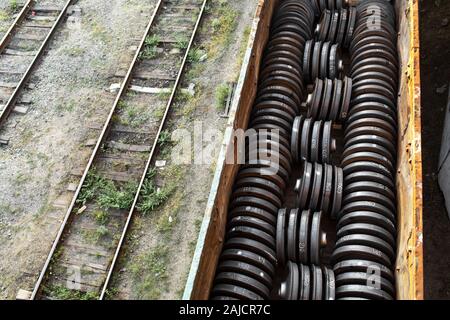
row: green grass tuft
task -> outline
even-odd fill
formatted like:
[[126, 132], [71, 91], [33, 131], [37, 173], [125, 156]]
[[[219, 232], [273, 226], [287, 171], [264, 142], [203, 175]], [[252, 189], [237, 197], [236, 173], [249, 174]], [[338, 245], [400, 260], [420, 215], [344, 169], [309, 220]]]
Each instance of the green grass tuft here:
[[167, 269], [169, 254], [168, 247], [160, 245], [151, 251], [138, 257], [136, 262], [129, 267], [134, 280], [134, 285], [137, 296], [140, 299], [152, 300], [160, 298], [162, 291], [167, 285], [168, 273]]
[[203, 55], [205, 54], [204, 51], [198, 48], [192, 48], [188, 54], [187, 61], [190, 63], [195, 63], [199, 62]]
[[167, 130], [162, 130], [158, 139], [158, 144], [161, 149], [162, 149], [165, 147], [170, 145], [171, 143], [171, 135]]
[[155, 35], [149, 35], [145, 38], [144, 42], [144, 46], [143, 51], [140, 52], [139, 57], [143, 59], [151, 59], [156, 57], [157, 53], [157, 46], [159, 42], [159, 37]]
[[130, 209], [138, 186], [134, 183], [128, 183], [118, 186], [112, 181], [99, 176], [95, 171], [90, 171], [87, 176], [77, 200], [77, 204], [84, 205], [89, 201], [95, 199], [99, 206], [104, 209], [112, 208], [119, 209]]
[[228, 84], [223, 84], [216, 88], [216, 108], [219, 110], [224, 110], [227, 102], [227, 99], [230, 93], [230, 88]]
[[44, 290], [45, 294], [53, 298], [55, 298], [61, 300], [96, 300], [99, 298], [97, 293], [91, 292], [84, 292], [76, 290], [72, 290], [62, 286], [58, 285], [59, 286], [53, 286], [49, 288], [45, 288]]
[[13, 13], [17, 11], [18, 11], [19, 7], [17, 0], [10, 0], [9, 6], [9, 10]]
[[175, 42], [174, 47], [178, 49], [183, 50], [187, 48], [189, 44], [189, 40], [183, 35], [179, 35], [175, 37], [176, 43]]
[[152, 168], [148, 173], [141, 190], [141, 200], [137, 206], [138, 210], [145, 215], [148, 214], [163, 204], [169, 197], [176, 187], [173, 184], [167, 187], [157, 188], [155, 181], [156, 170]]
[[221, 48], [228, 45], [231, 39], [231, 36], [236, 27], [236, 21], [238, 14], [238, 12], [232, 8], [230, 6], [226, 1], [219, 1], [219, 5], [214, 7], [212, 10], [213, 16], [216, 16], [218, 18], [213, 19], [211, 23], [212, 36], [208, 48], [208, 57], [215, 57], [219, 53]]

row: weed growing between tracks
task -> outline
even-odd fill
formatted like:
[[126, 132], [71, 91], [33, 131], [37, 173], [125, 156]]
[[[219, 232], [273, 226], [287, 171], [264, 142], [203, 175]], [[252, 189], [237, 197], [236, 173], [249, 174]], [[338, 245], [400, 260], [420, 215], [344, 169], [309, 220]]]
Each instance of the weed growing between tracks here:
[[77, 199], [77, 203], [82, 206], [86, 204], [90, 200], [97, 198], [97, 203], [101, 208], [108, 209], [130, 209], [134, 198], [134, 194], [137, 188], [136, 183], [126, 183], [118, 186], [112, 181], [104, 178], [97, 174], [94, 169], [88, 173], [78, 198]]
[[155, 181], [156, 170], [153, 169], [148, 171], [147, 177], [142, 187], [142, 191], [141, 192], [142, 196], [142, 200], [137, 207], [140, 212], [145, 215], [149, 214], [151, 212], [157, 208], [163, 203], [167, 200], [172, 190], [165, 188], [161, 188], [163, 189], [157, 187]]
[[96, 300], [98, 299], [98, 295], [96, 293], [92, 292], [83, 292], [75, 290], [67, 289], [66, 287], [62, 286], [50, 286], [52, 287], [44, 288], [44, 293], [49, 296], [60, 300]]
[[156, 35], [148, 35], [145, 39], [144, 44], [144, 48], [142, 52], [140, 52], [139, 57], [141, 59], [151, 59], [156, 57], [157, 51], [157, 46], [160, 40], [158, 36]]

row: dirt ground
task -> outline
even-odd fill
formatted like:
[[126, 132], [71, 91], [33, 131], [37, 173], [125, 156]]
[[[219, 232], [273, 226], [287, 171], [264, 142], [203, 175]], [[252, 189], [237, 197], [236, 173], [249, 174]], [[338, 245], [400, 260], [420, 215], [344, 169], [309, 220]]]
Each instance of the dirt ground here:
[[437, 167], [438, 165], [445, 107], [447, 103], [448, 89], [450, 78], [450, 27], [449, 23], [450, 15], [450, 1], [438, 0], [434, 1], [422, 0], [420, 4], [421, 65], [422, 101], [422, 141], [423, 175], [424, 205], [423, 211], [424, 229], [424, 261], [425, 299], [450, 299], [450, 256], [449, 252], [450, 238], [450, 222], [444, 204], [443, 196], [438, 185]]
[[[85, 167], [92, 148], [85, 145], [87, 141], [98, 136], [101, 131], [88, 128], [102, 126], [113, 103], [115, 95], [107, 91], [117, 70], [120, 66], [129, 64], [134, 53], [129, 46], [135, 46], [141, 37], [152, 13], [155, 1], [125, 0], [102, 1], [90, 0], [81, 0], [76, 3], [82, 10], [81, 17], [65, 24], [57, 34], [40, 65], [33, 74], [31, 80], [32, 85], [23, 93], [31, 102], [28, 114], [11, 116], [1, 134], [10, 138], [10, 144], [0, 150], [0, 299], [13, 299], [19, 288], [32, 289], [71, 199], [71, 193], [66, 190], [68, 182], [76, 182], [78, 178], [70, 175], [72, 171]], [[65, 3], [65, 0], [58, 0], [51, 3]]]

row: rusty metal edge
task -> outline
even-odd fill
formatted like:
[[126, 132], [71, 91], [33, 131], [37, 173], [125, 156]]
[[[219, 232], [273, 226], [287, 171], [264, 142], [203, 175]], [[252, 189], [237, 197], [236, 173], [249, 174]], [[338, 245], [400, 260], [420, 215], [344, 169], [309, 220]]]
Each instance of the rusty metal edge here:
[[130, 81], [133, 70], [137, 63], [140, 53], [144, 47], [146, 38], [161, 7], [163, 0], [159, 0], [148, 25], [138, 47], [121, 86], [114, 102], [113, 106], [110, 111], [101, 133], [93, 150], [87, 165], [73, 197], [70, 205], [62, 222], [61, 226], [53, 243], [50, 251], [33, 290], [30, 300], [34, 300], [40, 289], [43, 280], [55, 251], [57, 248], [63, 233], [67, 225], [77, 199], [89, 171], [102, 144], [110, 129], [113, 115], [123, 94], [127, 88]]
[[410, 290], [410, 298], [416, 300], [424, 300], [423, 247], [423, 215], [422, 170], [421, 137], [421, 89], [420, 66], [420, 45], [419, 22], [419, 0], [410, 0], [409, 7], [411, 11], [411, 21], [410, 30], [412, 34], [412, 41], [410, 51], [412, 58], [412, 79], [413, 83], [412, 94], [413, 94], [412, 101], [414, 114], [414, 131], [415, 135], [412, 145], [414, 157], [414, 175], [415, 179], [414, 192], [414, 204], [415, 210], [414, 214], [415, 226], [413, 243], [414, 251], [414, 257], [412, 263], [415, 270], [411, 270], [413, 277], [413, 290]]
[[204, 0], [192, 34], [181, 65], [169, 99], [166, 106], [165, 111], [156, 136], [142, 176], [130, 211], [128, 216], [112, 262], [111, 262], [107, 277], [103, 286], [99, 300], [103, 300], [105, 295], [113, 272], [118, 258], [120, 254], [122, 246], [128, 231], [140, 194], [140, 192], [144, 183], [156, 149], [160, 135], [163, 129], [177, 90], [187, 61], [190, 50], [194, 41], [197, 31], [205, 10], [208, 0]]

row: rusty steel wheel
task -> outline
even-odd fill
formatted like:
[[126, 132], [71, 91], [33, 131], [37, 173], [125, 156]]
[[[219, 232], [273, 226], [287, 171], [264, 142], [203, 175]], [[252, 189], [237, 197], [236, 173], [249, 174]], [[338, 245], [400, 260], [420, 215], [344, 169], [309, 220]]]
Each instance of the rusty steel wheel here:
[[243, 196], [241, 197], [234, 197], [230, 203], [230, 209], [233, 209], [237, 207], [244, 206], [254, 206], [269, 212], [275, 216], [278, 210], [276, 206], [272, 203], [266, 200], [253, 196]]
[[250, 239], [239, 237], [234, 237], [227, 240], [224, 245], [224, 249], [240, 249], [249, 251], [255, 253], [268, 260], [274, 265], [276, 265], [276, 256], [275, 251], [271, 248], [257, 241]]
[[287, 235], [287, 258], [292, 261], [297, 261], [298, 259], [297, 254], [298, 232], [298, 225], [300, 221], [299, 217], [298, 216], [298, 209], [294, 210], [290, 210], [288, 222]]
[[390, 210], [386, 207], [376, 202], [366, 201], [356, 201], [358, 202], [349, 203], [343, 206], [342, 210], [338, 213], [338, 219], [348, 213], [359, 211], [368, 211], [380, 214], [384, 216], [394, 223], [396, 223], [396, 217], [395, 213]]
[[396, 160], [388, 149], [380, 145], [373, 142], [369, 142], [371, 143], [360, 143], [354, 144], [345, 148], [343, 154], [342, 152], [342, 157], [345, 158], [350, 155], [357, 152], [373, 152], [378, 154], [388, 159], [391, 163], [395, 163]]
[[331, 13], [331, 22], [328, 34], [326, 39], [329, 41], [331, 41], [333, 43], [337, 43], [339, 44], [340, 43], [336, 41], [337, 37], [338, 28], [340, 20], [340, 11], [338, 10], [332, 10]]
[[361, 245], [344, 245], [334, 249], [332, 256], [332, 260], [333, 264], [345, 260], [349, 259], [366, 260], [377, 262], [386, 266], [391, 265], [391, 259], [383, 252], [372, 247]]
[[343, 246], [357, 245], [361, 245], [369, 247], [378, 250], [384, 254], [389, 258], [391, 263], [395, 261], [395, 252], [394, 248], [387, 242], [379, 237], [365, 234], [350, 234], [345, 236], [341, 237], [336, 241], [335, 248], [339, 248]]
[[328, 76], [330, 79], [341, 78], [341, 76], [343, 69], [343, 63], [341, 57], [342, 56], [339, 44], [333, 44], [330, 49], [329, 57], [328, 62]]
[[333, 181], [334, 177], [333, 172], [333, 167], [330, 165], [325, 165], [325, 173], [323, 190], [322, 197], [322, 206], [321, 204], [322, 211], [328, 213], [330, 210], [331, 201], [333, 188]]
[[393, 87], [391, 87], [389, 83], [383, 80], [377, 79], [372, 79], [370, 78], [353, 83], [353, 95], [358, 95], [368, 93], [376, 93], [381, 94], [392, 101], [394, 101], [396, 94]]
[[334, 79], [333, 82], [333, 90], [332, 97], [329, 114], [327, 119], [333, 121], [339, 121], [340, 117], [337, 116], [340, 115], [341, 103], [341, 98], [343, 94], [343, 81], [339, 79]]
[[351, 193], [347, 193], [344, 197], [343, 201], [344, 205], [348, 203], [350, 203], [354, 201], [369, 201], [378, 203], [388, 208], [393, 212], [396, 212], [396, 206], [393, 200], [377, 192], [369, 191], [356, 191]]
[[292, 131], [290, 148], [292, 157], [295, 163], [298, 163], [300, 159], [299, 156], [299, 149], [300, 139], [301, 135], [300, 135], [304, 119], [302, 116], [299, 116], [294, 119]]
[[270, 294], [269, 288], [263, 284], [256, 280], [251, 277], [235, 272], [221, 272], [216, 275], [215, 280], [215, 284], [228, 284], [247, 289], [248, 290], [258, 295], [263, 297], [264, 299], [268, 299]]
[[257, 267], [267, 273], [271, 277], [273, 278], [275, 274], [275, 265], [271, 263], [271, 262], [260, 255], [256, 253], [251, 250], [240, 249], [236, 248], [230, 248], [232, 249], [227, 249], [223, 251], [220, 257], [221, 261], [227, 261], [231, 260], [243, 262]]
[[311, 236], [310, 231], [311, 211], [307, 210], [304, 210], [301, 215], [299, 228], [298, 243], [298, 257], [299, 257], [298, 261], [303, 264], [307, 264], [310, 262], [309, 255], [309, 246]]
[[274, 237], [275, 237], [275, 227], [271, 224], [261, 219], [253, 217], [242, 215], [240, 215], [228, 220], [227, 225], [227, 230], [229, 230], [236, 227], [242, 226], [247, 227], [256, 228]]
[[381, 183], [388, 181], [391, 183], [385, 183], [389, 187], [394, 188], [393, 177], [392, 173], [384, 166], [374, 162], [370, 161], [358, 161], [343, 167], [343, 171], [346, 177], [346, 178], [353, 174], [353, 180], [361, 181], [355, 175], [359, 172], [368, 172], [375, 173], [381, 176], [373, 176], [375, 175], [370, 176], [371, 179], [375, 179]]
[[368, 223], [350, 223], [344, 227], [340, 228], [337, 233], [337, 237], [339, 238], [354, 234], [363, 234], [377, 237], [383, 240], [389, 244], [392, 248], [396, 247], [395, 239], [392, 233], [382, 227]]
[[349, 7], [348, 10], [348, 21], [343, 44], [344, 48], [348, 48], [351, 42], [352, 42], [353, 34], [355, 29], [356, 19], [356, 9], [353, 7]]
[[256, 187], [264, 189], [272, 193], [277, 197], [281, 199], [283, 196], [283, 190], [275, 183], [268, 179], [263, 176], [259, 177], [250, 177], [238, 179], [237, 178], [233, 188], [236, 189], [246, 187]]
[[[397, 116], [396, 111], [393, 110], [388, 106], [384, 104], [377, 102], [371, 101], [373, 102], [364, 102], [359, 104], [353, 105], [352, 106], [350, 111], [349, 114], [357, 113], [365, 111], [372, 110], [382, 112], [386, 114], [392, 118], [393, 119], [397, 120]], [[393, 143], [397, 143], [394, 140]]]
[[329, 120], [330, 107], [333, 90], [333, 81], [329, 79], [324, 79], [324, 88], [320, 111], [318, 117], [319, 120]]
[[314, 265], [310, 265], [311, 270], [312, 280], [311, 284], [312, 284], [311, 300], [322, 300], [323, 285], [322, 272], [321, 268]]
[[328, 34], [330, 29], [332, 14], [330, 10], [324, 10], [321, 15], [319, 23], [316, 28], [315, 32], [316, 38], [319, 41], [327, 41], [328, 39]]
[[391, 188], [386, 185], [382, 183], [376, 182], [371, 181], [364, 177], [364, 181], [355, 182], [347, 184], [344, 189], [344, 195], [354, 192], [363, 191], [367, 191], [376, 192], [388, 198], [395, 203], [396, 197], [394, 193]]
[[296, 187], [296, 192], [298, 193], [297, 200], [297, 207], [298, 207], [302, 208], [306, 206], [308, 201], [310, 197], [310, 186], [312, 181], [313, 175], [313, 166], [310, 162], [305, 162], [304, 165], [303, 169], [303, 173], [300, 179], [297, 180]]
[[237, 285], [223, 284], [219, 284], [214, 286], [211, 293], [212, 297], [217, 296], [229, 296], [236, 299], [243, 300], [263, 300], [265, 299], [261, 296], [251, 291], [241, 287], [235, 286]]
[[342, 204], [343, 188], [344, 188], [343, 183], [343, 171], [341, 168], [337, 167], [333, 167], [333, 174], [334, 178], [333, 183], [333, 187], [332, 204], [330, 210], [330, 214], [332, 218], [336, 218], [338, 214], [341, 209]]
[[[391, 190], [385, 192], [391, 192], [395, 195], [393, 191], [395, 188], [394, 184], [392, 180], [389, 176], [379, 172], [371, 171], [361, 166], [360, 170], [355, 170], [355, 172], [350, 172], [346, 175], [344, 180], [346, 187], [351, 184], [368, 182], [366, 183], [374, 183], [379, 184], [384, 186], [386, 190]], [[383, 169], [388, 172], [386, 168]]]
[[335, 300], [335, 278], [333, 270], [327, 267], [323, 266], [322, 267], [322, 273], [324, 276], [324, 281], [323, 286], [324, 284], [323, 293], [323, 299], [326, 300]]
[[336, 141], [332, 136], [332, 122], [330, 121], [326, 121], [324, 122], [323, 131], [323, 135], [321, 145], [322, 146], [321, 151], [321, 162], [324, 163], [331, 163], [331, 154], [336, 151]]
[[[395, 125], [393, 125], [392, 121], [389, 122], [385, 119], [381, 119], [374, 117], [363, 117], [350, 122], [347, 124], [344, 131], [344, 135], [349, 138], [357, 135], [351, 133], [356, 129], [363, 127], [376, 127], [381, 129], [390, 134], [388, 135], [381, 135], [388, 139], [395, 137], [397, 133], [397, 129]], [[383, 131], [379, 131], [380, 135], [384, 132]], [[360, 134], [360, 132], [357, 133]]]
[[274, 183], [282, 190], [284, 190], [286, 186], [286, 182], [280, 177], [276, 175], [264, 175], [260, 168], [249, 168], [245, 169], [241, 169], [238, 173], [238, 176], [235, 178], [238, 179], [249, 177], [262, 177]]
[[313, 264], [320, 265], [321, 261], [321, 255], [322, 249], [326, 244], [326, 235], [321, 230], [321, 212], [314, 212], [312, 216], [311, 224], [310, 239], [310, 257], [309, 261]]
[[341, 121], [346, 121], [348, 114], [348, 112], [352, 95], [352, 79], [348, 77], [345, 77], [343, 81], [344, 86], [343, 91], [342, 100], [342, 104], [340, 110], [341, 110], [340, 117]]
[[311, 157], [310, 155], [311, 162], [320, 162], [320, 158], [319, 157], [320, 151], [321, 133], [323, 125], [323, 121], [319, 120], [321, 121], [316, 121], [313, 123], [313, 127], [311, 139], [310, 143]]
[[308, 110], [307, 117], [309, 118], [316, 119], [319, 114], [320, 109], [320, 105], [322, 98], [324, 86], [324, 80], [316, 78], [313, 92], [308, 95], [308, 100], [307, 98], [306, 105]]
[[313, 168], [313, 181], [311, 191], [311, 195], [309, 203], [309, 208], [313, 210], [317, 209], [319, 204], [319, 200], [321, 192], [323, 176], [323, 166], [322, 164], [314, 163]]
[[267, 287], [271, 287], [273, 279], [268, 273], [258, 267], [248, 263], [240, 261], [234, 260], [226, 260], [219, 263], [217, 270], [217, 272], [233, 272], [242, 273], [242, 274], [257, 280], [261, 283]]
[[340, 16], [339, 23], [337, 31], [336, 40], [335, 42], [341, 45], [342, 46], [344, 45], [344, 41], [345, 33], [347, 29], [348, 17], [348, 10], [346, 9], [340, 9]]
[[287, 248], [287, 242], [285, 238], [287, 225], [287, 217], [288, 217], [286, 209], [280, 209], [278, 213], [276, 229], [276, 248], [277, 258], [279, 265], [283, 266], [286, 264]]
[[310, 294], [311, 290], [310, 287], [311, 279], [311, 275], [309, 267], [302, 264], [300, 264], [299, 267], [300, 279], [301, 279], [299, 291], [299, 300], [310, 300]]
[[392, 283], [388, 280], [382, 277], [378, 277], [375, 280], [371, 275], [366, 272], [345, 272], [347, 273], [342, 273], [337, 276], [335, 280], [337, 286], [350, 285], [362, 285], [366, 286], [370, 283], [374, 288], [378, 288], [386, 292], [392, 296], [395, 295], [395, 289]]
[[320, 70], [320, 66], [322, 51], [323, 42], [315, 42], [313, 51], [312, 55], [311, 66], [311, 76], [310, 80], [313, 80], [320, 77], [321, 75]]
[[302, 160], [306, 160], [306, 161], [311, 158], [310, 147], [310, 138], [313, 127], [314, 121], [313, 123], [312, 119], [308, 118], [303, 123], [303, 127], [301, 133], [301, 137], [300, 142], [301, 144], [300, 149], [300, 153]]
[[275, 238], [269, 234], [261, 230], [252, 227], [242, 226], [238, 226], [232, 228], [228, 230], [226, 235], [227, 239], [240, 238], [240, 237], [253, 240], [265, 245], [273, 250], [277, 249], [276, 248], [275, 243]]
[[[343, 215], [338, 222], [337, 226], [338, 232], [342, 232], [345, 234], [347, 226], [352, 224], [363, 225], [369, 225], [373, 228], [381, 228], [389, 233], [389, 234], [394, 235], [396, 234], [396, 228], [392, 221], [388, 218], [380, 214], [374, 212], [368, 211], [354, 211]], [[343, 229], [345, 231], [339, 231]], [[385, 240], [389, 242], [391, 240]]]
[[328, 77], [331, 78], [331, 76], [328, 71], [329, 70], [330, 60], [330, 52], [332, 44], [329, 42], [323, 42], [319, 60], [320, 61], [319, 68], [319, 76], [322, 80], [323, 79]]
[[396, 57], [397, 55], [396, 49], [394, 45], [390, 40], [385, 38], [386, 37], [378, 36], [368, 36], [363, 38], [357, 42], [354, 42], [350, 52], [350, 55], [356, 54], [361, 51], [365, 49], [362, 48], [368, 48], [373, 47], [378, 48], [382, 48], [388, 51], [394, 56]]
[[366, 285], [345, 285], [337, 287], [336, 292], [336, 298], [339, 299], [347, 297], [351, 297], [352, 299], [355, 297], [365, 298], [373, 300], [393, 300], [393, 297], [384, 291], [380, 289], [373, 288]]

